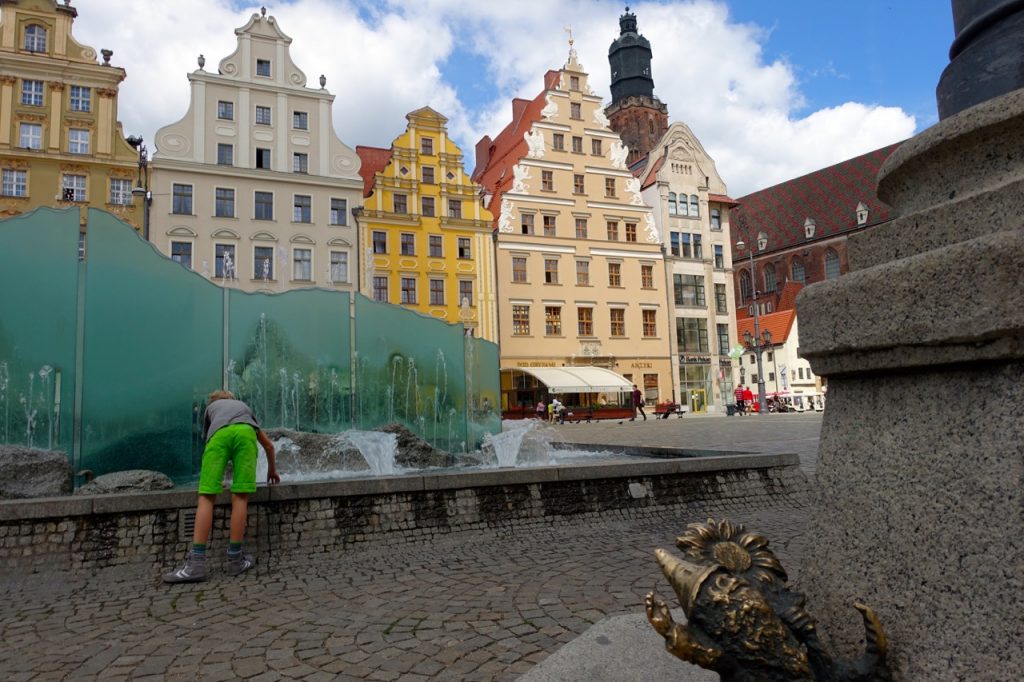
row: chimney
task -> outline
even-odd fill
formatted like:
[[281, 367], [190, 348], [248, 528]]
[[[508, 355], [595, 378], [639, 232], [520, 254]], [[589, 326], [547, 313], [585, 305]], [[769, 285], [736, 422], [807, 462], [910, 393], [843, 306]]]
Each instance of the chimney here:
[[475, 148], [475, 168], [471, 177], [474, 182], [478, 182], [478, 177], [483, 173], [486, 168], [489, 161], [492, 145], [492, 138], [488, 135], [486, 135], [478, 141]]

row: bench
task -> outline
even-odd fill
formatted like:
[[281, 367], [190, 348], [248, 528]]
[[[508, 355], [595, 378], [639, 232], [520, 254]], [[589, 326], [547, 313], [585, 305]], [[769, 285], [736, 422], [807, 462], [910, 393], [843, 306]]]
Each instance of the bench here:
[[670, 403], [663, 403], [655, 405], [654, 414], [656, 418], [660, 418], [667, 419], [670, 415], [675, 414], [681, 418], [685, 413], [685, 411], [680, 404]]

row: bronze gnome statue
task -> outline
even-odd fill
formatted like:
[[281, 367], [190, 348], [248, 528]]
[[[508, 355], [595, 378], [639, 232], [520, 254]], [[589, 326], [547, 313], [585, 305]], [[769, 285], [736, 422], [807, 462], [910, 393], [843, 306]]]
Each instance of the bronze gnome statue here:
[[664, 599], [651, 591], [644, 599], [648, 618], [656, 631], [665, 638], [667, 650], [683, 660], [717, 672], [724, 682], [814, 681], [819, 682], [879, 682], [891, 680], [886, 662], [887, 642], [881, 625], [871, 608], [859, 603], [853, 604], [861, 613], [865, 624], [867, 653], [857, 661], [833, 661], [820, 644], [815, 625], [804, 607], [805, 597], [786, 585], [788, 576], [762, 536], [745, 532], [744, 526], [710, 519], [705, 523], [691, 524], [677, 540], [677, 547], [685, 552], [683, 559], [657, 548], [656, 559], [673, 588], [688, 621], [685, 626], [675, 622]]

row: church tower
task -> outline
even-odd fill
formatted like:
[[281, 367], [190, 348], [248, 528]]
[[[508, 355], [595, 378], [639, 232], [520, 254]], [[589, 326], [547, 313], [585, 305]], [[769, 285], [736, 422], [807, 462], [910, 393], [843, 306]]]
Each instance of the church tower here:
[[611, 70], [611, 85], [612, 101], [605, 111], [614, 131], [618, 133], [630, 150], [627, 162], [631, 164], [648, 153], [662, 137], [668, 128], [668, 107], [653, 95], [654, 85], [651, 69], [652, 50], [649, 41], [637, 32], [637, 18], [626, 6], [626, 11], [620, 18], [620, 36], [610, 45], [608, 58]]

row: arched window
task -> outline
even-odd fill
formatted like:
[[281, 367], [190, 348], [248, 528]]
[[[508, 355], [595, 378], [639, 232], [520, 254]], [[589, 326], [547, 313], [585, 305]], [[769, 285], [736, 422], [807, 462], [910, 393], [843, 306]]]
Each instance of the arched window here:
[[805, 270], [803, 263], [799, 258], [793, 258], [791, 265], [791, 279], [795, 282], [803, 284], [806, 281]]
[[764, 281], [764, 288], [767, 293], [774, 293], [776, 289], [776, 281], [777, 283], [775, 268], [773, 264], [770, 263], [765, 266], [763, 273]]
[[46, 52], [46, 40], [47, 36], [45, 27], [39, 25], [33, 24], [26, 27], [25, 34], [25, 50], [33, 52]]
[[676, 205], [677, 198], [675, 192], [668, 192], [668, 211], [669, 215], [677, 215], [677, 203]]
[[751, 298], [751, 276], [749, 271], [745, 269], [740, 271], [739, 279], [740, 281], [740, 292], [741, 302]]
[[687, 194], [681, 193], [679, 195], [678, 208], [677, 215], [682, 216], [688, 216]]
[[649, 133], [653, 136], [655, 132], [655, 127], [653, 121], [654, 120], [649, 120]]
[[689, 210], [689, 215], [692, 217], [699, 217], [699, 199], [697, 195], [691, 195], [689, 202], [690, 205]]
[[840, 262], [838, 254], [831, 248], [826, 251], [825, 258], [825, 276], [827, 280], [837, 279], [840, 275]]

